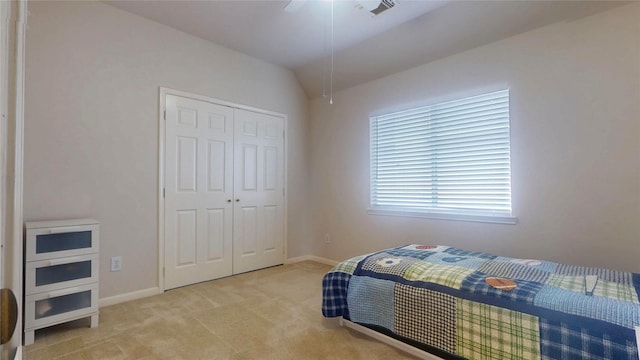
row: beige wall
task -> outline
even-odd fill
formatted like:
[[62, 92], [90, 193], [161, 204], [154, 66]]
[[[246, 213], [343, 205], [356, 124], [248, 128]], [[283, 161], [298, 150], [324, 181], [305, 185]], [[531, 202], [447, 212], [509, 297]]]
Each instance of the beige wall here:
[[[157, 136], [158, 86], [163, 86], [288, 114], [288, 249], [290, 257], [311, 254], [335, 259], [411, 242], [438, 243], [514, 256], [539, 258], [640, 272], [638, 238], [640, 229], [640, 4], [634, 4], [576, 21], [557, 24], [473, 50], [337, 93], [332, 106], [321, 100], [311, 102], [311, 125], [307, 126], [307, 99], [291, 72], [204, 41], [97, 2], [31, 2], [27, 38], [24, 219], [36, 220], [91, 216], [101, 220], [101, 298], [157, 286]], [[371, 113], [504, 87], [511, 88], [512, 124], [513, 209], [521, 222], [515, 226], [367, 215], [369, 176], [368, 123]], [[123, 271], [112, 273], [107, 270], [110, 256], [123, 255]], [[332, 234], [332, 244], [324, 244], [324, 233]]]
[[[335, 94], [333, 107], [320, 98], [311, 103], [311, 172], [315, 223], [313, 245], [313, 254], [338, 260], [361, 253], [408, 243], [437, 243], [511, 256], [537, 258], [640, 272], [640, 47], [640, 3], [635, 3], [590, 17], [556, 24], [434, 62]], [[367, 215], [369, 183], [369, 117], [373, 113], [424, 102], [441, 100], [504, 87], [511, 88], [512, 174], [513, 211], [520, 221], [518, 225], [507, 225]], [[331, 233], [333, 243], [324, 244], [324, 233]]]
[[[159, 87], [164, 86], [228, 101], [288, 114], [288, 252], [291, 257], [310, 253], [307, 201], [307, 99], [292, 72], [204, 41], [98, 2], [46, 2], [30, 1], [29, 29], [27, 33], [24, 220], [61, 219], [79, 217], [94, 217], [101, 221], [100, 296], [107, 297], [157, 286], [158, 242], [158, 105]], [[109, 258], [117, 255], [123, 255], [123, 270], [109, 273]]]

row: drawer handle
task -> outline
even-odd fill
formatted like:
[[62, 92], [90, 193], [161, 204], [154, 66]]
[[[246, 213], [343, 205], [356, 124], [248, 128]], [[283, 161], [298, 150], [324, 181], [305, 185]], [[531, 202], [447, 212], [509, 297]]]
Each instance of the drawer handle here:
[[60, 290], [54, 291], [49, 292], [48, 296], [46, 297], [49, 298], [56, 297], [70, 294], [78, 292], [81, 289], [78, 287], [71, 287], [73, 288], [68, 288]]
[[66, 257], [68, 258], [63, 258], [51, 260], [49, 261], [48, 266], [52, 266], [69, 263], [77, 262], [81, 260], [81, 257]]
[[48, 234], [67, 233], [73, 232], [90, 231], [90, 229], [80, 229], [76, 226], [71, 226], [69, 227], [60, 227], [52, 228], [47, 231]]

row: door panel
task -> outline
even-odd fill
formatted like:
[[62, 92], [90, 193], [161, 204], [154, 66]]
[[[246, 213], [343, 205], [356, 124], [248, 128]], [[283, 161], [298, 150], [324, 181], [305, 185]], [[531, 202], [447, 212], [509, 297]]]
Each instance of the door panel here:
[[215, 112], [209, 112], [208, 114], [209, 126], [208, 124], [209, 128], [210, 131], [216, 133], [223, 134], [225, 133], [227, 129], [225, 119], [226, 121], [226, 116], [219, 114]]
[[242, 127], [243, 131], [242, 135], [249, 137], [256, 137], [256, 139], [258, 135], [257, 131], [258, 131], [257, 119], [245, 118], [242, 121]]
[[177, 218], [177, 232], [176, 237], [178, 252], [176, 262], [178, 267], [193, 265], [196, 263], [196, 254], [197, 244], [196, 233], [197, 235], [196, 222], [197, 210], [192, 209], [190, 210], [180, 210], [176, 212]]
[[225, 209], [207, 209], [207, 243], [208, 247], [207, 256], [207, 261], [217, 261], [224, 260], [224, 238], [225, 228], [224, 230], [225, 222]]
[[165, 290], [176, 287], [227, 276], [232, 274], [232, 247], [233, 205], [230, 201], [233, 197], [233, 140], [234, 134], [233, 109], [207, 102], [166, 94], [165, 156]]
[[225, 145], [224, 141], [209, 141], [208, 145], [207, 158], [208, 171], [207, 172], [208, 179], [207, 183], [209, 192], [224, 192], [225, 184], [225, 164], [226, 160]]
[[243, 173], [241, 187], [243, 191], [257, 191], [257, 166], [258, 168], [257, 159], [257, 146], [253, 144], [243, 144], [242, 147], [243, 147], [241, 163], [242, 165], [240, 168]]
[[235, 202], [234, 219], [234, 252], [233, 273], [240, 273], [283, 263], [284, 255], [284, 141], [283, 134], [284, 120], [278, 117], [235, 108], [234, 113], [236, 131], [234, 140], [235, 156], [235, 168], [239, 170], [234, 174], [236, 187], [233, 196], [240, 201]]
[[183, 137], [177, 137], [178, 147], [177, 163], [178, 175], [178, 186], [176, 190], [178, 192], [196, 192], [196, 180], [197, 142], [197, 138]]
[[265, 206], [264, 209], [265, 236], [264, 241], [264, 251], [273, 251], [277, 250], [278, 231], [279, 224], [278, 207], [276, 206]]
[[178, 106], [177, 108], [178, 114], [177, 125], [181, 127], [193, 128], [197, 128], [197, 109]]
[[257, 220], [258, 216], [257, 208], [252, 206], [243, 206], [239, 208], [241, 216], [238, 220], [242, 225], [241, 230], [234, 239], [240, 246], [236, 247], [236, 249], [240, 249], [239, 254], [240, 258], [247, 255], [254, 256], [257, 250], [256, 246], [257, 244]]
[[264, 184], [263, 191], [277, 191], [278, 183], [278, 148], [273, 146], [265, 146], [264, 159], [265, 169], [264, 180]]

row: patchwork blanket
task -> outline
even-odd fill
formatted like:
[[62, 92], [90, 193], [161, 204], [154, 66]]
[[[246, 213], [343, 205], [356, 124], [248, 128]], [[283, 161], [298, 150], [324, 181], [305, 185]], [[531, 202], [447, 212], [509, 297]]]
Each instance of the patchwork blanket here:
[[342, 316], [357, 323], [382, 327], [401, 337], [469, 359], [620, 359], [638, 360], [635, 327], [640, 325], [640, 274], [568, 265], [544, 261], [503, 257], [444, 246], [409, 245], [355, 257], [340, 263], [323, 277], [323, 316], [328, 317]]

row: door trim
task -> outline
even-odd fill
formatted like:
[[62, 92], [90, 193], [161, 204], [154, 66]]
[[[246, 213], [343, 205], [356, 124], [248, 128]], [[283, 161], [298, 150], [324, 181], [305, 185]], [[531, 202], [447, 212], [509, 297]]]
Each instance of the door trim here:
[[217, 99], [206, 96], [173, 89], [166, 87], [159, 87], [158, 126], [158, 207], [158, 287], [163, 293], [165, 290], [164, 275], [165, 259], [165, 226], [164, 222], [165, 208], [164, 194], [165, 180], [165, 123], [166, 95], [173, 95], [212, 103], [218, 105], [280, 117], [284, 119], [284, 138], [283, 142], [284, 162], [283, 187], [284, 185], [284, 217], [283, 264], [288, 255], [287, 198], [288, 194], [287, 187], [287, 166], [288, 160], [287, 147], [287, 128], [288, 118], [286, 114], [262, 109], [250, 106]]
[[[1, 201], [7, 205], [0, 212], [0, 245], [2, 249], [0, 253], [2, 257], [0, 275], [2, 287], [10, 288], [16, 296], [18, 307], [22, 308], [23, 290], [23, 209], [24, 135], [25, 79], [25, 54], [28, 5], [26, 0], [0, 3], [0, 65], [0, 112], [2, 116], [0, 123], [0, 168], [2, 168], [2, 178], [0, 188]], [[0, 347], [2, 354], [21, 359], [21, 349], [23, 334], [23, 324], [21, 311], [19, 311], [15, 330], [10, 341]]]

